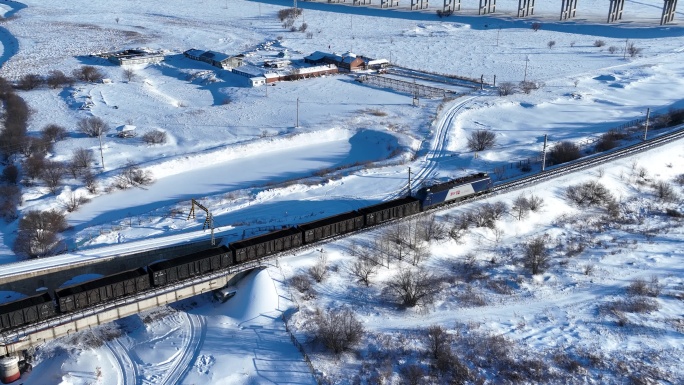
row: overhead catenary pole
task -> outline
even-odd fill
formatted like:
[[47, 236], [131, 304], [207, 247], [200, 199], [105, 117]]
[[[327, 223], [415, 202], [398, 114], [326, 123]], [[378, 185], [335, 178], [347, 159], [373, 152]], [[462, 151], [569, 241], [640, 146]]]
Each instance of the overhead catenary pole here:
[[411, 188], [411, 169], [409, 166], [408, 171], [408, 196], [410, 196], [412, 195]]
[[98, 128], [98, 135], [100, 148], [101, 158], [102, 169], [105, 170], [104, 158], [103, 157], [102, 138], [102, 127]]
[[544, 143], [542, 157], [542, 165], [541, 170], [544, 171], [545, 169], [546, 158], [547, 140], [547, 134], [545, 134], [544, 137]]
[[646, 141], [647, 139], [647, 135], [649, 123], [650, 112], [650, 108], [647, 108], [646, 118], [644, 134], [643, 140]]
[[296, 109], [296, 123], [295, 128], [299, 128], [299, 98], [297, 98]]

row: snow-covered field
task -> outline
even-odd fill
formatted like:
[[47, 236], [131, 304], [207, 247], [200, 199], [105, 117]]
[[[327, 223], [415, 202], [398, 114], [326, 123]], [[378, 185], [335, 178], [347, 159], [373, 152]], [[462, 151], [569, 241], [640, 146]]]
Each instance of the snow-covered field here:
[[[463, 1], [464, 12], [441, 20], [433, 11], [416, 12], [299, 1], [303, 13], [295, 25], [307, 24], [306, 32], [289, 32], [276, 17], [291, 2], [222, 0], [143, 2], [46, 1], [0, 2], [2, 51], [0, 75], [12, 81], [31, 73], [46, 75], [52, 69], [68, 73], [84, 64], [97, 66], [113, 83], [17, 92], [33, 110], [28, 130], [36, 136], [47, 123], [63, 125], [70, 132], [48, 158], [67, 161], [75, 148], [84, 147], [97, 153], [98, 193], [90, 194], [79, 180], [69, 178], [55, 196], [43, 185], [23, 186], [21, 212], [61, 207], [72, 192], [92, 199], [66, 218], [72, 227], [62, 234], [71, 254], [92, 256], [97, 247], [136, 245], [149, 238], [208, 236], [201, 229], [203, 218], [186, 220], [192, 197], [213, 211], [218, 233], [228, 243], [246, 235], [354, 209], [393, 197], [407, 184], [409, 166], [418, 181], [444, 180], [475, 171], [489, 171], [539, 155], [545, 133], [551, 142], [566, 140], [583, 142], [628, 121], [684, 106], [684, 30], [677, 23], [659, 26], [661, 2], [626, 1], [622, 22], [605, 25], [608, 5], [598, 0], [580, 0], [575, 21], [557, 22], [560, 2], [538, 2], [533, 19], [515, 19], [515, 2], [497, 5], [498, 13], [490, 17], [477, 16], [473, 4]], [[285, 329], [284, 314], [319, 375], [335, 383], [404, 383], [410, 370], [426, 373], [417, 383], [445, 383], [454, 372], [434, 370], [425, 342], [425, 329], [438, 324], [451, 335], [453, 354], [470, 369], [470, 382], [603, 383], [683, 383], [684, 279], [681, 219], [665, 214], [667, 209], [684, 212], [682, 202], [659, 202], [649, 184], [673, 179], [684, 172], [684, 145], [676, 144], [524, 190], [545, 200], [543, 208], [521, 221], [509, 214], [496, 221], [495, 229], [471, 227], [458, 242], [449, 237], [430, 242], [429, 256], [420, 263], [440, 280], [433, 303], [403, 310], [384, 289], [397, 273], [415, 268], [404, 260], [379, 269], [368, 288], [351, 277], [352, 249], [382, 238], [382, 229], [333, 242], [323, 248], [285, 257], [242, 280], [236, 296], [222, 304], [205, 295], [37, 348], [34, 372], [21, 378], [24, 384], [313, 384], [317, 382]], [[411, 68], [501, 82], [535, 81], [544, 84], [539, 90], [502, 97], [489, 88], [454, 100], [424, 99], [415, 107], [410, 95], [358, 84], [346, 74], [279, 84], [273, 87], [248, 88], [241, 77], [183, 57], [182, 52], [191, 48], [243, 54], [256, 64], [284, 53], [297, 60], [314, 51], [351, 51]], [[350, 307], [367, 332], [353, 349], [336, 358], [311, 339], [314, 309], [328, 310]], [[603, 208], [576, 208], [563, 197], [566, 186], [596, 180], [610, 189], [620, 206], [620, 219], [605, 224]], [[126, 81], [122, 68], [88, 56], [93, 53], [142, 46], [165, 51], [167, 58], [162, 64], [132, 67], [136, 78]], [[653, 300], [659, 309], [644, 313], [624, 311], [627, 289], [638, 277], [649, 282], [655, 276], [663, 292]], [[92, 114], [112, 126], [136, 125], [138, 138], [119, 139], [112, 130], [104, 138], [101, 164], [98, 141], [76, 132], [77, 121]], [[520, 262], [525, 242], [544, 233], [553, 252], [549, 270], [534, 277]], [[129, 160], [152, 174], [156, 183], [144, 188], [105, 192]], [[327, 277], [304, 294], [289, 285], [291, 277], [304, 275], [325, 256]], [[467, 149], [466, 138], [473, 130], [485, 128], [498, 134], [495, 148], [475, 154]], [[4, 263], [19, 259], [11, 250], [18, 221], [0, 226], [0, 257]], [[153, 129], [165, 131], [169, 139], [164, 145], [145, 145], [138, 137]], [[473, 204], [439, 212], [437, 219], [448, 228]], [[628, 41], [644, 50], [635, 58], [622, 53]], [[510, 204], [522, 191], [490, 198]], [[535, 20], [543, 24], [537, 32], [530, 28]], [[88, 100], [91, 110], [77, 109]]]

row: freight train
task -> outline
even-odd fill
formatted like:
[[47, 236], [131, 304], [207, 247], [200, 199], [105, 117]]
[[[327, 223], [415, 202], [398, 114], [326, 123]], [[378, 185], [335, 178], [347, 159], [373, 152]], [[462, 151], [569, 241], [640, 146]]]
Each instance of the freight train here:
[[450, 181], [421, 188], [415, 195], [388, 201], [276, 231], [231, 243], [227, 246], [222, 246], [157, 262], [131, 270], [121, 272], [69, 286], [56, 289], [53, 297], [46, 291], [39, 294], [0, 305], [0, 331], [18, 327], [48, 319], [58, 314], [76, 311], [146, 291], [152, 288], [167, 286], [186, 279], [200, 276], [309, 244], [422, 212], [437, 206], [456, 202], [471, 196], [486, 193], [493, 185], [487, 173], [479, 173]]

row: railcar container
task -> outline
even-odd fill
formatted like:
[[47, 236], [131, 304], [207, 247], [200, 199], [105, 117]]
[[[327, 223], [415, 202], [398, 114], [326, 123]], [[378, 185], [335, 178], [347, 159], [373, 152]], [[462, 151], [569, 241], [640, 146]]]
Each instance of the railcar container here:
[[372, 226], [395, 219], [405, 217], [420, 212], [420, 202], [417, 198], [411, 197], [405, 197], [362, 208], [357, 211], [364, 215], [364, 226]]
[[438, 205], [457, 201], [490, 189], [492, 183], [490, 178], [487, 173], [478, 173], [449, 181], [445, 183], [424, 187], [418, 191], [417, 196], [422, 201], [423, 209]]
[[43, 293], [6, 303], [0, 305], [0, 329], [3, 330], [25, 325], [46, 319], [56, 314], [55, 305], [48, 291]]
[[284, 229], [234, 242], [229, 245], [234, 254], [236, 263], [240, 263], [268, 256], [300, 246], [303, 239], [302, 231], [294, 227]]
[[357, 211], [348, 212], [336, 215], [309, 222], [298, 226], [303, 233], [304, 243], [309, 243], [355, 231], [363, 227], [363, 215]]
[[208, 273], [229, 267], [233, 264], [233, 253], [227, 246], [221, 246], [215, 248], [194, 253], [163, 261], [158, 262], [148, 265], [148, 271], [152, 285], [157, 286], [161, 286]]
[[141, 268], [126, 271], [62, 288], [55, 290], [55, 296], [60, 312], [68, 312], [77, 310], [100, 304], [126, 296], [131, 295], [150, 288], [150, 281], [145, 269]]

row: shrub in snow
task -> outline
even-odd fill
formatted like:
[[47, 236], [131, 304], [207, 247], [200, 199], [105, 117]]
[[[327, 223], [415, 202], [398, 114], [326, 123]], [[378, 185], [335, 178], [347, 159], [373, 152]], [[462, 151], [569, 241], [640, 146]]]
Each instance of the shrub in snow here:
[[48, 188], [52, 194], [56, 194], [58, 190], [62, 183], [66, 170], [64, 163], [53, 161], [45, 161], [45, 162], [41, 171], [40, 177]]
[[136, 165], [130, 162], [126, 166], [116, 178], [115, 187], [119, 189], [127, 189], [133, 186], [143, 186], [150, 185], [153, 181], [151, 172], [142, 170]]
[[532, 23], [531, 27], [535, 32], [542, 28], [542, 24], [538, 22], [533, 22], [535, 23]]
[[424, 378], [426, 375], [425, 369], [421, 366], [417, 364], [409, 364], [402, 366], [399, 370], [400, 375], [402, 380], [402, 384], [413, 385], [420, 385], [425, 383]]
[[556, 42], [552, 40], [548, 42], [547, 45], [549, 49], [553, 48], [556, 44]]
[[498, 92], [500, 96], [507, 96], [512, 94], [516, 92], [516, 87], [514, 83], [510, 82], [502, 82], [499, 86], [498, 88]]
[[652, 184], [653, 189], [656, 197], [660, 200], [664, 202], [673, 202], [679, 199], [678, 195], [672, 186], [668, 183], [664, 181], [657, 181]]
[[341, 308], [327, 311], [318, 310], [316, 315], [313, 319], [313, 330], [315, 338], [336, 355], [348, 350], [357, 344], [361, 339], [365, 331], [361, 322], [356, 317], [353, 311], [348, 308]]
[[77, 123], [77, 127], [79, 131], [91, 137], [97, 137], [109, 131], [109, 126], [101, 118], [92, 116], [94, 117], [90, 117], [82, 119]]
[[11, 184], [17, 184], [19, 177], [19, 172], [18, 168], [14, 165], [10, 164], [6, 166], [5, 167], [2, 172], [2, 181], [4, 181]]
[[534, 238], [524, 245], [523, 265], [529, 270], [531, 274], [535, 275], [543, 273], [548, 267], [550, 260], [550, 254], [548, 244], [550, 240], [548, 235], [545, 234]]
[[67, 229], [67, 223], [63, 214], [55, 210], [45, 211], [46, 212], [34, 211], [29, 211], [25, 215], [19, 222], [19, 232], [13, 248], [18, 254], [26, 255], [30, 257], [40, 257], [50, 255], [57, 245], [57, 233]]
[[89, 169], [94, 161], [94, 157], [91, 151], [84, 148], [77, 148], [73, 150], [71, 160], [68, 165], [70, 172], [74, 178], [78, 177], [84, 173]]
[[303, 293], [308, 293], [312, 287], [311, 282], [308, 276], [304, 274], [299, 274], [292, 277], [289, 281], [291, 286], [295, 288], [298, 292]]
[[601, 40], [595, 40], [594, 44], [593, 42], [594, 47], [602, 47], [606, 45], [605, 41]]
[[324, 256], [320, 256], [316, 264], [309, 268], [309, 273], [312, 278], [318, 283], [322, 282], [325, 277], [327, 273], [327, 258]]
[[657, 276], [652, 276], [650, 282], [640, 278], [636, 279], [628, 286], [627, 290], [628, 294], [633, 295], [654, 297], [658, 297], [662, 292], [662, 287]]
[[49, 87], [53, 89], [64, 86], [69, 86], [73, 84], [73, 78], [71, 78], [66, 75], [61, 71], [57, 70], [50, 70], [47, 77], [46, 82]]
[[17, 218], [17, 212], [16, 210], [17, 206], [21, 201], [21, 192], [18, 186], [14, 185], [0, 185], [0, 216], [7, 222], [11, 222]]
[[467, 144], [468, 148], [472, 151], [483, 151], [492, 148], [496, 143], [496, 137], [495, 133], [490, 130], [476, 130], [471, 133], [467, 139]]
[[371, 282], [371, 277], [377, 274], [379, 266], [370, 256], [370, 249], [368, 254], [364, 253], [364, 255], [359, 257], [350, 265], [349, 269], [350, 275], [368, 287]]
[[521, 81], [519, 85], [520, 90], [522, 90], [525, 94], [529, 94], [533, 91], [538, 89], [542, 86], [541, 85], [533, 81]]
[[572, 142], [567, 141], [563, 141], [556, 144], [550, 149], [549, 153], [549, 157], [553, 162], [555, 164], [559, 164], [572, 161], [581, 158], [581, 153], [578, 145]]
[[167, 133], [163, 131], [158, 130], [154, 130], [152, 131], [147, 132], [141, 137], [142, 141], [148, 144], [162, 144], [166, 143], [167, 139]]
[[48, 141], [52, 142], [56, 142], [65, 139], [67, 134], [66, 130], [64, 127], [54, 124], [48, 124], [43, 128], [41, 132], [42, 138]]
[[397, 302], [403, 306], [408, 307], [413, 307], [419, 305], [426, 305], [432, 303], [438, 290], [437, 280], [431, 274], [420, 268], [416, 269], [406, 269], [401, 271], [389, 280], [385, 289], [388, 294]]
[[77, 210], [81, 205], [89, 202], [91, 200], [81, 195], [77, 194], [73, 193], [68, 194], [64, 201], [63, 200], [62, 205], [67, 212], [73, 212]]
[[589, 181], [577, 185], [569, 186], [566, 190], [566, 197], [572, 202], [580, 207], [584, 207], [600, 205], [607, 205], [614, 202], [615, 200], [613, 196], [607, 188], [600, 183], [595, 181]]
[[35, 74], [27, 74], [22, 76], [18, 82], [17, 87], [18, 88], [25, 91], [32, 90], [41, 86], [44, 82], [43, 78], [39, 75]]
[[73, 70], [73, 76], [77, 79], [86, 82], [97, 82], [103, 80], [104, 76], [100, 70], [95, 67], [87, 65], [85, 65], [80, 68]]

